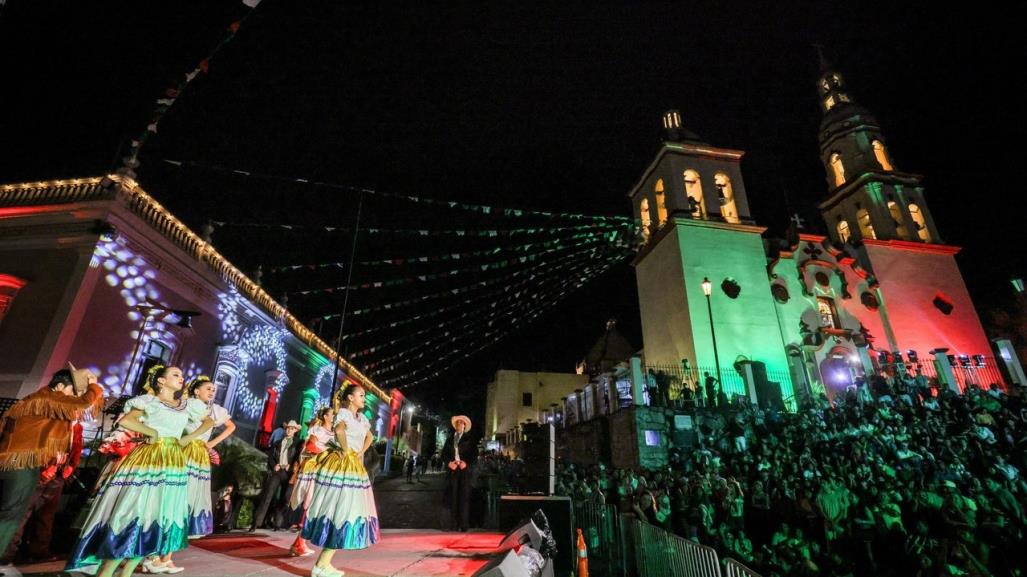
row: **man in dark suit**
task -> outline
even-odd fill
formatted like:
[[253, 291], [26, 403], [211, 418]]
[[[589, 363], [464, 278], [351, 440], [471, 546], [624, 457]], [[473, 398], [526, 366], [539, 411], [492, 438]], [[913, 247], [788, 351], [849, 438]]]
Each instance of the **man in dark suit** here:
[[303, 444], [297, 433], [301, 428], [293, 419], [285, 425], [285, 436], [272, 444], [268, 452], [268, 474], [264, 482], [254, 517], [248, 530], [252, 532], [263, 524], [270, 508], [272, 516], [270, 521], [273, 529], [278, 531], [283, 522], [284, 510], [289, 501], [292, 487], [288, 484], [293, 468], [298, 462]]
[[442, 450], [442, 458], [448, 469], [448, 489], [453, 521], [460, 531], [465, 532], [469, 529], [470, 521], [470, 497], [473, 471], [477, 460], [478, 447], [476, 439], [469, 434], [472, 424], [470, 419], [465, 415], [452, 416], [451, 423], [454, 429], [453, 433], [447, 440]]

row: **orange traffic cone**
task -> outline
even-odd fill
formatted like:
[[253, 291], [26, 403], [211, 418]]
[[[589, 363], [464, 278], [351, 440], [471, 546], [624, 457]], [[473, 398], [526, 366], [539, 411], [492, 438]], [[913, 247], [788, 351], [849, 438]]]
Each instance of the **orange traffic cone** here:
[[578, 564], [577, 565], [577, 577], [588, 577], [589, 573], [588, 566], [588, 555], [582, 531], [579, 527], [577, 530], [577, 539], [576, 548]]

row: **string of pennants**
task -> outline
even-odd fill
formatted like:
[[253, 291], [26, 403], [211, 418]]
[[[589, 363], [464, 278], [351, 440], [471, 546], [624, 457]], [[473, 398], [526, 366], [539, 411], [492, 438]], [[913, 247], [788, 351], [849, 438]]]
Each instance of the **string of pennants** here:
[[175, 85], [166, 89], [162, 97], [157, 100], [149, 121], [146, 127], [138, 137], [131, 141], [131, 151], [129, 155], [123, 158], [123, 165], [120, 172], [130, 176], [134, 176], [134, 171], [139, 165], [139, 153], [153, 135], [158, 132], [159, 125], [167, 113], [188, 87], [192, 85], [194, 80], [202, 74], [208, 74], [212, 62], [216, 55], [235, 38], [245, 21], [259, 4], [262, 0], [241, 0], [248, 9], [241, 19], [232, 22], [227, 28], [226, 34], [220, 41], [203, 59], [198, 62], [193, 70], [183, 75]]
[[[516, 278], [526, 276], [527, 280], [533, 280], [537, 277], [537, 273], [563, 260], [579, 257], [583, 254], [597, 252], [602, 247], [593, 247], [562, 257], [553, 261], [538, 263], [522, 269], [517, 270], [510, 274], [428, 294], [417, 297], [360, 309], [355, 309], [347, 314], [358, 316], [372, 313], [398, 309], [408, 306], [422, 304], [428, 301], [469, 293], [488, 287], [497, 285]], [[325, 320], [339, 317], [339, 313], [335, 313], [321, 316]]]
[[[358, 266], [380, 266], [384, 265], [397, 266], [426, 263], [466, 260], [486, 256], [492, 256], [505, 252], [526, 252], [534, 248], [544, 248], [554, 246], [566, 240], [574, 240], [584, 238], [592, 238], [600, 234], [593, 232], [575, 234], [557, 239], [520, 244], [506, 247], [502, 246], [468, 252], [398, 258], [368, 260], [354, 262]], [[342, 261], [327, 263], [271, 266], [266, 269], [270, 272], [281, 273], [302, 270], [309, 270], [313, 271], [325, 268], [336, 268], [345, 269], [346, 263]], [[614, 241], [619, 233], [618, 229], [608, 230], [600, 229], [604, 238]], [[596, 230], [596, 227], [587, 227], [591, 230]]]
[[[600, 264], [594, 264], [580, 271], [580, 276], [568, 278], [561, 281], [541, 292], [527, 295], [512, 306], [492, 309], [487, 315], [476, 317], [456, 327], [443, 331], [444, 327], [429, 327], [425, 330], [437, 330], [438, 334], [415, 346], [379, 359], [372, 363], [364, 365], [363, 369], [376, 374], [388, 372], [408, 363], [418, 361], [444, 344], [449, 344], [463, 338], [469, 338], [475, 334], [470, 330], [474, 327], [492, 327], [507, 317], [518, 314], [526, 308], [533, 306], [545, 298], [558, 300], [567, 294], [566, 288], [570, 286], [577, 288], [600, 268]], [[423, 353], [413, 354], [425, 349]], [[612, 262], [605, 262], [601, 264], [612, 264]]]
[[486, 215], [509, 217], [539, 217], [551, 219], [586, 220], [596, 222], [631, 222], [630, 218], [622, 216], [588, 215], [584, 214], [509, 208], [442, 200], [419, 196], [380, 191], [369, 188], [314, 180], [306, 178], [275, 175], [226, 167], [212, 163], [166, 159], [165, 163], [179, 167], [193, 167], [250, 178], [321, 188], [333, 189], [375, 195], [388, 198], [401, 199], [416, 203], [474, 212]]
[[[529, 307], [535, 305], [538, 300], [550, 295], [534, 295], [517, 306], [501, 311], [489, 317], [486, 332], [479, 338], [477, 331], [451, 331], [446, 333], [446, 337], [441, 338], [393, 355], [389, 360], [366, 366], [363, 368], [376, 379], [402, 368], [411, 363], [418, 363], [428, 359], [435, 359], [438, 351], [443, 351], [452, 348], [459, 349], [456, 343], [470, 339], [487, 338], [496, 334], [504, 327], [512, 326], [504, 319], [522, 318], [524, 312], [530, 312]], [[472, 321], [465, 324], [463, 328], [467, 328], [484, 325], [484, 321]], [[578, 281], [567, 281], [568, 284]], [[557, 298], [565, 293], [561, 292]]]
[[481, 264], [470, 267], [458, 268], [442, 272], [404, 277], [394, 279], [370, 281], [357, 284], [293, 291], [286, 293], [291, 295], [296, 294], [305, 296], [310, 294], [331, 293], [338, 291], [384, 288], [399, 286], [448, 278], [474, 272], [484, 272], [503, 269], [518, 265], [537, 261], [546, 255], [577, 247], [596, 245], [600, 239], [593, 238], [572, 244], [559, 246], [528, 255]]
[[[397, 383], [403, 383], [395, 386], [401, 389], [419, 384], [428, 381], [441, 375], [463, 360], [497, 343], [515, 330], [520, 324], [531, 321], [543, 314], [548, 308], [555, 305], [556, 301], [554, 300], [526, 316], [516, 318], [504, 329], [499, 329], [487, 332], [483, 337], [487, 340], [490, 336], [497, 335], [489, 341], [460, 355], [460, 349], [455, 349], [436, 358], [430, 362], [418, 368], [403, 374], [378, 381], [381, 386], [391, 386]], [[604, 264], [590, 277], [581, 279], [579, 286], [601, 274], [610, 268], [613, 264]], [[448, 359], [454, 359], [446, 365], [418, 379], [410, 381], [410, 378], [437, 366]]]
[[[425, 358], [434, 360], [407, 375], [430, 368], [434, 363], [461, 352], [457, 348], [439, 357], [434, 353], [444, 348], [452, 348], [455, 343], [470, 338], [480, 338], [486, 339], [504, 331], [504, 327], [512, 327], [518, 324], [518, 320], [534, 318], [541, 312], [554, 305], [569, 293], [584, 285], [589, 280], [612, 266], [613, 260], [591, 266], [583, 272], [581, 277], [563, 280], [560, 285], [546, 292], [534, 295], [517, 306], [503, 311], [489, 323], [490, 327], [503, 318], [512, 316], [514, 320], [499, 327], [490, 329], [479, 337], [472, 331], [461, 331], [454, 335], [431, 344], [404, 351], [396, 355], [399, 360], [390, 364], [376, 367], [368, 371], [376, 380], [412, 362], [419, 362]], [[526, 315], [519, 314], [527, 307], [537, 304], [542, 305]], [[383, 382], [391, 382], [394, 377]]]
[[[459, 315], [436, 324], [432, 324], [418, 331], [408, 333], [383, 343], [360, 350], [350, 355], [351, 360], [370, 355], [393, 346], [398, 343], [432, 332], [442, 336], [447, 336], [451, 333], [446, 328], [468, 317], [481, 321], [480, 314], [485, 313], [492, 315], [498, 310], [506, 310], [499, 307], [510, 301], [518, 299], [523, 295], [528, 295], [532, 290], [517, 285], [514, 290], [498, 292], [500, 298], [487, 301], [483, 300], [480, 306], [469, 308]], [[548, 274], [548, 278], [541, 281], [535, 281], [532, 285], [541, 289], [552, 283], [557, 282], [559, 278], [558, 273], [562, 272], [567, 275], [584, 274], [579, 269], [585, 268], [595, 260], [581, 259], [578, 261], [573, 261], [555, 268]], [[366, 365], [365, 368], [369, 369], [391, 360], [391, 357], [377, 359], [376, 363]], [[526, 280], [519, 283], [519, 285], [527, 284]], [[476, 301], [465, 301], [467, 305]], [[434, 316], [433, 312], [423, 316]]]
[[[355, 332], [349, 333], [343, 336], [343, 341], [364, 336], [378, 332], [404, 326], [418, 321], [431, 319], [457, 309], [480, 302], [510, 294], [510, 291], [514, 291], [533, 282], [535, 280], [526, 278], [505, 286], [501, 289], [485, 293], [476, 299], [468, 298], [451, 305], [434, 309], [429, 312], [408, 317]], [[586, 256], [583, 252], [579, 258], [570, 260], [565, 263], [559, 264], [546, 273], [551, 275], [578, 263], [578, 261], [587, 262]], [[331, 315], [336, 318], [340, 315]], [[563, 262], [567, 259], [559, 259]]]
[[[527, 227], [500, 229], [402, 229], [369, 227], [359, 229], [358, 233], [371, 234], [388, 234], [425, 237], [434, 236], [472, 237], [480, 237], [493, 238], [523, 235], [546, 234], [576, 230], [594, 230], [604, 225], [590, 225], [583, 225], [560, 227]], [[304, 232], [313, 230], [334, 233], [353, 233], [353, 228], [330, 226], [263, 223], [246, 223], [222, 221], [209, 221], [212, 226], [219, 227], [254, 228], [266, 230], [274, 230]], [[614, 225], [606, 224], [606, 228], [615, 228]]]

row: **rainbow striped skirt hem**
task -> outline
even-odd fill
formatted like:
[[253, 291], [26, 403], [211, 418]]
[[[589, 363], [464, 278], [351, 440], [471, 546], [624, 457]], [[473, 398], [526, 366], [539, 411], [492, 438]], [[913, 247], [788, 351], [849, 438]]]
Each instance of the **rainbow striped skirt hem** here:
[[166, 554], [185, 548], [188, 543], [188, 476], [183, 452], [176, 439], [164, 438], [155, 443], [140, 445], [125, 457], [99, 490], [67, 565], [68, 570], [88, 565], [94, 565], [108, 559], [124, 559]]
[[297, 482], [297, 486], [310, 493], [300, 497], [300, 501], [309, 503], [302, 536], [315, 545], [330, 549], [364, 549], [380, 541], [380, 530], [375, 503], [370, 481], [360, 457], [353, 450], [330, 449], [323, 452], [307, 463]]

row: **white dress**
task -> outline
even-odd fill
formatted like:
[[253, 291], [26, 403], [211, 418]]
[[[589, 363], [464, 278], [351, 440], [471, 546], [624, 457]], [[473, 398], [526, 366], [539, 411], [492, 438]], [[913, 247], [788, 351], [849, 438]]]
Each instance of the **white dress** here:
[[139, 445], [128, 454], [101, 486], [68, 562], [67, 569], [97, 564], [104, 560], [147, 557], [153, 555], [163, 555], [185, 548], [188, 542], [187, 474], [184, 453], [178, 442], [185, 432], [190, 421], [202, 420], [207, 410], [205, 403], [195, 399], [184, 400], [176, 407], [168, 407], [152, 394], [129, 399], [125, 407], [126, 412], [137, 409], [143, 412], [140, 420], [158, 432], [159, 441]]
[[227, 410], [215, 403], [210, 403], [205, 414], [199, 419], [188, 422], [187, 430], [190, 434], [202, 424], [203, 418], [208, 416], [215, 422], [213, 426], [184, 448], [188, 477], [189, 536], [193, 537], [207, 535], [213, 533], [213, 517], [211, 493], [211, 468], [210, 455], [205, 443], [212, 437], [215, 427], [221, 426], [231, 418]]
[[313, 465], [305, 468], [297, 483], [297, 490], [310, 491], [309, 497], [300, 495], [300, 501], [309, 503], [302, 533], [302, 537], [315, 545], [330, 549], [364, 549], [380, 540], [380, 531], [375, 503], [370, 481], [361, 458], [355, 450], [362, 448], [371, 425], [363, 414], [354, 414], [344, 408], [336, 418], [336, 427], [341, 421], [346, 423], [346, 437], [348, 448], [330, 447], [312, 460]]

